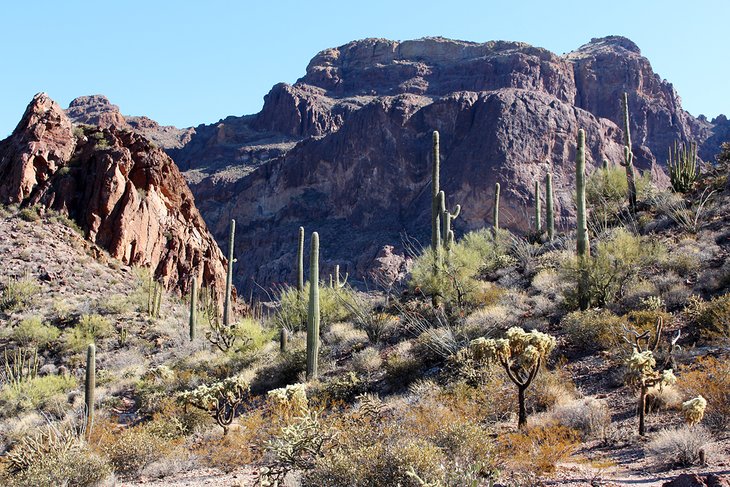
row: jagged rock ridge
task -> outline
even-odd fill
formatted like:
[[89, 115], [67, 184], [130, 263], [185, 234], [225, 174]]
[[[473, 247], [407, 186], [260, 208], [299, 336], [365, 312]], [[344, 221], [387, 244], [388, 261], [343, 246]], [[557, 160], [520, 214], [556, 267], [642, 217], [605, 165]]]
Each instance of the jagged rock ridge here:
[[98, 122], [107, 127], [74, 127], [65, 112], [44, 93], [35, 96], [12, 135], [0, 143], [0, 204], [38, 205], [65, 213], [72, 217], [85, 232], [88, 238], [125, 263], [150, 266], [167, 288], [185, 292], [193, 275], [218, 292], [222, 291], [225, 281], [224, 258], [196, 207], [191, 193], [175, 164], [165, 153], [139, 134], [118, 126], [104, 114], [99, 114]]

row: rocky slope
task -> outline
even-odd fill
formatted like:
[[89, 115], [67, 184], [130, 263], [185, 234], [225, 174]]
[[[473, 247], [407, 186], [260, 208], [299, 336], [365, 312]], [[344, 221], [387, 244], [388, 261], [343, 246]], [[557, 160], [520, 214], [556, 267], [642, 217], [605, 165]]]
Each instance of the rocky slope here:
[[157, 149], [144, 137], [115, 125], [113, 119], [101, 113], [96, 122], [109, 127], [73, 127], [72, 122], [60, 107], [44, 93], [35, 96], [13, 134], [0, 143], [0, 204], [38, 205], [67, 214], [82, 228], [88, 238], [125, 264], [149, 266], [168, 289], [186, 290], [193, 275], [197, 275], [204, 283], [220, 291], [225, 283], [224, 258], [196, 207], [192, 194], [174, 163], [161, 149]]
[[658, 76], [633, 42], [620, 36], [595, 40], [563, 56], [518, 42], [473, 43], [434, 38], [400, 42], [370, 38], [320, 52], [310, 61], [305, 75], [293, 85], [276, 84], [265, 98], [264, 108], [256, 115], [227, 118], [214, 125], [198, 126], [188, 144], [168, 151], [184, 172], [204, 216], [220, 242], [225, 238], [228, 218], [237, 218], [241, 231], [237, 250], [247, 256], [236, 271], [239, 285], [254, 287], [249, 278], [264, 286], [292, 279], [296, 229], [300, 225], [322, 233], [325, 275], [336, 262], [358, 277], [366, 275], [382, 245], [393, 245], [402, 252], [401, 234], [405, 232], [427, 243], [428, 239], [431, 130], [441, 131], [442, 179], [451, 204], [461, 203], [465, 211], [455, 222], [457, 233], [490, 224], [494, 182], [502, 184], [504, 223], [515, 229], [525, 229], [529, 223], [533, 181], [553, 171], [561, 224], [569, 225], [573, 210], [571, 199], [575, 134], [580, 127], [588, 132], [589, 164], [607, 159], [616, 165], [622, 158], [621, 93], [629, 92], [633, 146], [638, 166], [663, 181], [664, 154], [673, 140], [698, 140], [705, 161], [716, 153], [730, 126], [722, 115], [711, 122], [686, 113], [672, 85]]

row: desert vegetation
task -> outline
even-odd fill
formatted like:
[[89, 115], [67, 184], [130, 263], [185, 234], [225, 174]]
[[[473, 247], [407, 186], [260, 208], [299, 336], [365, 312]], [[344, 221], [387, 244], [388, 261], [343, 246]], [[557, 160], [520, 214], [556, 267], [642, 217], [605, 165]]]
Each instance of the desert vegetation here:
[[72, 225], [36, 207], [1, 209], [2, 225], [32, 248], [51, 235], [68, 243], [67, 260], [41, 275], [23, 248], [1, 248], [9, 257], [0, 285], [3, 379], [0, 391], [0, 444], [5, 454], [0, 470], [3, 485], [95, 485], [103, 480], [165, 477], [196, 468], [212, 468], [222, 472], [253, 468], [255, 485], [351, 486], [382, 485], [425, 486], [535, 485], [558, 477], [565, 464], [582, 464], [596, 479], [605, 465], [632, 467], [625, 452], [657, 469], [713, 464], [725, 460], [730, 412], [730, 303], [729, 228], [726, 153], [712, 167], [699, 165], [694, 146], [670, 148], [671, 187], [663, 188], [633, 167], [627, 101], [624, 96], [625, 158], [587, 170], [584, 131], [576, 133], [575, 187], [559, 189], [575, 193], [576, 217], [572, 231], [562, 232], [555, 221], [553, 174], [544, 173], [534, 185], [534, 225], [525, 236], [512, 233], [499, 225], [500, 191], [509, 187], [509, 180], [495, 184], [493, 226], [457, 236], [452, 225], [463, 209], [440, 188], [439, 135], [433, 132], [431, 245], [412, 256], [408, 278], [393, 290], [357, 289], [348, 283], [348, 274], [320, 260], [320, 249], [328, 244], [315, 230], [309, 235], [309, 267], [304, 266], [305, 228], [291, 237], [297, 281], [272, 290], [267, 303], [246, 303], [232, 291], [234, 254], [235, 220], [230, 223], [226, 288], [220, 304], [196, 275], [184, 297], [168, 293], [151, 269], [127, 266], [89, 249]]

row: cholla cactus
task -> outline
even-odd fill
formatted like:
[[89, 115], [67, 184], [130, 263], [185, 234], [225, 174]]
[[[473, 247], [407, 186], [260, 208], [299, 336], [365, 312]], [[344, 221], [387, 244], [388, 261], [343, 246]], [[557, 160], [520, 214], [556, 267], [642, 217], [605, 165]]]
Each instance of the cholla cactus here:
[[471, 342], [470, 347], [476, 360], [484, 361], [497, 362], [503, 366], [509, 377], [518, 387], [519, 410], [518, 421], [519, 428], [524, 428], [527, 424], [527, 415], [525, 401], [525, 392], [534, 379], [543, 363], [555, 347], [556, 343], [555, 338], [549, 335], [535, 330], [527, 332], [518, 327], [512, 327], [506, 333], [506, 339], [495, 339], [477, 338]]
[[682, 411], [686, 422], [691, 426], [698, 424], [703, 419], [707, 403], [706, 399], [700, 395], [687, 401], [682, 403]]
[[248, 381], [242, 376], [237, 375], [209, 385], [202, 385], [193, 390], [181, 393], [178, 397], [185, 405], [189, 404], [211, 414], [224, 430], [224, 436], [228, 431], [228, 426], [232, 423], [237, 409], [248, 395], [250, 388]]
[[287, 419], [294, 417], [300, 417], [306, 414], [309, 410], [308, 400], [306, 394], [306, 385], [299, 383], [276, 389], [269, 391], [267, 395], [274, 409], [279, 415], [283, 416]]

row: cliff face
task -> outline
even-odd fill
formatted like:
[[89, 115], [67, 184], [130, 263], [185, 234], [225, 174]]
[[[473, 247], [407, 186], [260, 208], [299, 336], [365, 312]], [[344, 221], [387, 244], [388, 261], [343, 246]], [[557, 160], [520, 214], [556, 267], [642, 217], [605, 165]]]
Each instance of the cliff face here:
[[661, 184], [667, 181], [662, 169], [667, 148], [677, 139], [699, 141], [703, 159], [710, 159], [719, 149], [724, 117], [709, 122], [686, 114], [672, 85], [656, 75], [635, 44], [622, 37], [597, 39], [563, 56], [519, 42], [470, 43], [439, 38], [400, 42], [370, 38], [319, 52], [308, 65], [305, 76], [292, 85], [277, 83], [267, 95], [261, 113], [244, 117], [229, 117], [213, 125], [197, 127], [188, 144], [168, 151], [184, 171], [202, 213], [220, 241], [225, 240], [228, 218], [236, 218], [240, 229], [236, 251], [247, 258], [239, 260], [235, 277], [247, 294], [254, 280], [261, 286], [292, 279], [298, 225], [321, 232], [324, 275], [337, 263], [357, 278], [367, 274], [382, 246], [392, 245], [397, 253], [404, 233], [428, 243], [431, 131], [441, 132], [442, 180], [451, 205], [461, 202], [464, 212], [455, 222], [457, 234], [490, 224], [494, 182], [501, 183], [504, 223], [517, 230], [529, 225], [532, 185], [552, 170], [561, 225], [571, 226], [574, 142], [579, 127], [587, 130], [589, 166], [606, 159], [617, 165], [622, 158], [621, 94], [628, 91], [636, 166], [650, 171]]
[[45, 94], [38, 94], [30, 103], [20, 123], [11, 136], [0, 143], [0, 203], [9, 204], [38, 205], [65, 213], [75, 220], [91, 240], [125, 263], [150, 266], [167, 288], [185, 292], [193, 275], [219, 292], [223, 289], [225, 281], [224, 258], [195, 206], [194, 199], [184, 179], [172, 160], [162, 151], [138, 134], [117, 126], [102, 113], [96, 121], [107, 128], [95, 127], [73, 128], [71, 121], [61, 108]]

